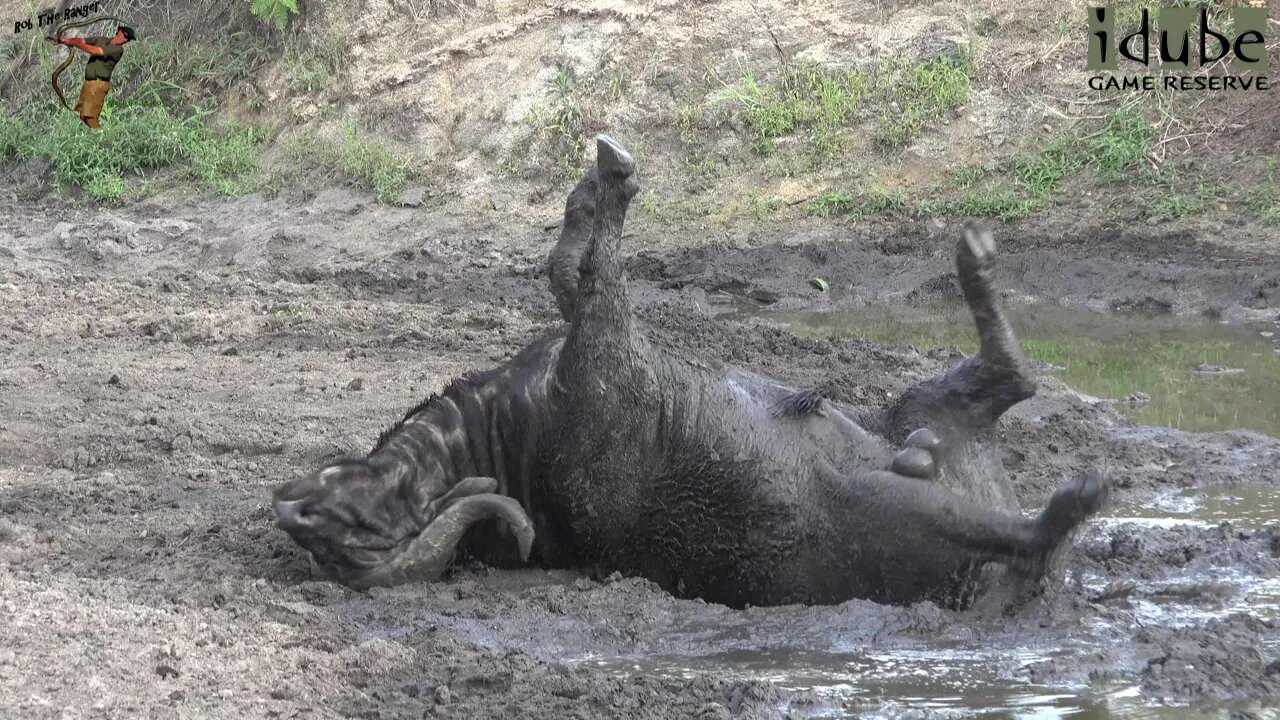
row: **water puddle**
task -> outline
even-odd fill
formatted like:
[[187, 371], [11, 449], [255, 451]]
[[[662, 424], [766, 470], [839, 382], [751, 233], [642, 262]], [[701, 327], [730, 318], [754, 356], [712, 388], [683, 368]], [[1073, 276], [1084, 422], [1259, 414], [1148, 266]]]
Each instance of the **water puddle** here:
[[1235, 529], [1258, 530], [1268, 526], [1280, 524], [1280, 491], [1273, 487], [1245, 484], [1215, 486], [1200, 489], [1188, 488], [1166, 494], [1140, 504], [1118, 504], [1108, 514], [1107, 522], [1130, 522], [1165, 527], [1182, 524], [1216, 526], [1229, 521]]
[[1015, 650], [1011, 659], [1007, 650], [905, 651], [858, 654], [823, 653], [795, 650], [744, 651], [696, 657], [656, 657], [639, 660], [597, 660], [589, 664], [621, 674], [660, 674], [689, 678], [705, 675], [720, 677], [746, 677], [771, 681], [787, 691], [810, 691], [832, 704], [816, 714], [821, 717], [850, 717], [842, 708], [855, 705], [859, 717], [895, 716], [913, 710], [931, 711], [948, 716], [981, 717], [1072, 717], [1073, 713], [1096, 708], [1101, 701], [1083, 701], [1078, 693], [1021, 682], [999, 671], [1013, 660], [1026, 664], [1045, 657], [1034, 652]]
[[[1192, 431], [1209, 431], [1245, 428], [1280, 438], [1280, 333], [1274, 325], [1225, 324], [1201, 318], [1164, 315], [1100, 313], [1082, 309], [1042, 305], [1016, 305], [1005, 308], [1027, 355], [1077, 391], [1096, 397], [1116, 400], [1119, 411], [1140, 423]], [[764, 312], [739, 308], [734, 317], [756, 316], [780, 322], [798, 334], [823, 337], [855, 337], [887, 344], [911, 345], [923, 350], [941, 347], [958, 347], [970, 355], [977, 351], [977, 338], [967, 307], [960, 303], [870, 307], [854, 312]]]

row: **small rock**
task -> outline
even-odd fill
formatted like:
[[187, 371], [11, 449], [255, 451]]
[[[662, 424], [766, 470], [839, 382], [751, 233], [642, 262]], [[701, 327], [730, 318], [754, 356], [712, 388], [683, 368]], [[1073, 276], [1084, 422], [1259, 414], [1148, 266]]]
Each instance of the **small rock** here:
[[434, 695], [434, 699], [437, 704], [446, 704], [450, 703], [452, 699], [452, 695], [448, 687], [444, 685], [440, 685], [435, 690]]
[[1243, 372], [1243, 369], [1237, 368], [1230, 368], [1212, 364], [1202, 363], [1193, 368], [1192, 372], [1198, 374], [1231, 374]]
[[237, 348], [232, 346], [226, 348], [221, 351], [221, 355], [231, 357], [238, 356], [239, 352]]
[[364, 386], [363, 379], [358, 377], [350, 382], [345, 388], [349, 391], [361, 391]]
[[1126, 405], [1131, 406], [1136, 406], [1149, 404], [1151, 399], [1148, 394], [1140, 391], [1135, 391], [1126, 396], [1122, 402]]
[[426, 189], [422, 186], [413, 186], [404, 190], [399, 201], [402, 206], [414, 208], [420, 207], [424, 202], [426, 195]]
[[112, 374], [108, 380], [106, 384], [117, 386], [120, 384], [121, 380], [118, 374]]
[[512, 200], [511, 196], [503, 193], [494, 193], [488, 197], [490, 208], [497, 211], [505, 211], [510, 205]]

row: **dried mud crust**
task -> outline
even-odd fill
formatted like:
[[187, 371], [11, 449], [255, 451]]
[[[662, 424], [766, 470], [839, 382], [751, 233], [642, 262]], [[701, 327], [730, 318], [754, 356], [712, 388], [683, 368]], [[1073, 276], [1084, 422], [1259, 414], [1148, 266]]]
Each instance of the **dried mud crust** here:
[[[708, 654], [752, 647], [903, 647], [931, 639], [993, 644], [1030, 641], [1087, 650], [1029, 670], [1041, 682], [1087, 681], [1098, 658], [1151, 701], [1186, 701], [1280, 694], [1269, 622], [1226, 615], [1182, 633], [1138, 626], [1132, 608], [1086, 584], [1062, 582], [1008, 616], [984, 607], [959, 615], [927, 605], [896, 609], [857, 601], [830, 608], [729, 609], [672, 598], [643, 580], [463, 567], [444, 582], [362, 594], [307, 578], [305, 558], [271, 522], [270, 488], [337, 455], [362, 451], [403, 409], [459, 373], [504, 359], [558, 319], [541, 267], [554, 233], [493, 218], [386, 209], [332, 189], [309, 199], [155, 202], [100, 212], [19, 204], [0, 218], [0, 713], [15, 717], [533, 717], [774, 717], [828, 709], [826, 700], [754, 679], [621, 677], [579, 661], [589, 657]], [[823, 390], [836, 399], [866, 408], [957, 361], [953, 352], [797, 337], [764, 322], [717, 319], [711, 306], [729, 291], [790, 307], [815, 303], [809, 275], [841, 281], [821, 302], [839, 307], [942, 290], [954, 238], [913, 225], [804, 226], [687, 237], [640, 223], [628, 243], [642, 251], [629, 262], [640, 313], [656, 337], [691, 351]], [[1148, 296], [1180, 312], [1275, 312], [1280, 260], [1141, 229], [1102, 239], [1083, 231], [1069, 237], [1029, 224], [996, 229], [1003, 253], [999, 282], [1014, 294], [1106, 305]], [[1250, 433], [1191, 434], [1136, 428], [1044, 377], [1039, 396], [1015, 409], [1002, 424], [1006, 463], [1026, 505], [1040, 505], [1062, 478], [1099, 459], [1115, 481], [1113, 501], [1142, 499], [1163, 489], [1241, 480], [1280, 486], [1280, 444]], [[1242, 568], [1265, 578], [1278, 574], [1273, 533], [1131, 527], [1088, 530], [1059, 560], [1060, 576], [1161, 582], [1170, 577]], [[1203, 607], [1224, 609], [1231, 598], [1206, 592]]]

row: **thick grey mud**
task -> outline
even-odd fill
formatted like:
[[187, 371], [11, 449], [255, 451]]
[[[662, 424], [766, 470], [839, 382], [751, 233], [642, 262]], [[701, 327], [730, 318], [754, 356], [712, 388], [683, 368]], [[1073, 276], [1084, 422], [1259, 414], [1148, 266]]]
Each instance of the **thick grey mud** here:
[[[0, 717], [93, 717], [630, 718], [968, 714], [1186, 717], [1227, 709], [1260, 714], [1280, 697], [1272, 585], [1280, 575], [1280, 546], [1267, 509], [1280, 485], [1280, 443], [1254, 431], [1192, 432], [1138, 425], [1116, 405], [1083, 396], [1045, 365], [1038, 395], [1001, 419], [1002, 458], [1024, 503], [1036, 503], [1085, 465], [1102, 464], [1115, 482], [1109, 519], [1091, 524], [1058, 559], [1045, 592], [1005, 615], [995, 601], [958, 614], [926, 604], [903, 608], [868, 604], [735, 610], [674, 598], [642, 580], [532, 570], [496, 571], [465, 562], [439, 582], [359, 593], [308, 576], [308, 560], [272, 522], [270, 488], [338, 456], [367, 450], [380, 430], [451, 377], [507, 358], [559, 317], [541, 270], [553, 235], [537, 224], [381, 207], [339, 190], [308, 197], [140, 204], [106, 212], [17, 204], [0, 220], [0, 532]], [[915, 225], [752, 229], [715, 239], [636, 224], [630, 269], [639, 317], [665, 342], [823, 392], [854, 407], [870, 407], [957, 362], [956, 344], [805, 336], [763, 319], [719, 317], [721, 302], [744, 297], [772, 308], [854, 310], [878, 303], [946, 297], [953, 235], [928, 233]], [[995, 230], [1008, 259], [998, 281], [1019, 297], [1051, 294], [1077, 305], [1157, 308], [1274, 324], [1280, 303], [1280, 261], [1205, 251], [1195, 240], [1139, 229], [1121, 234], [1025, 224]], [[1186, 374], [1185, 382], [1239, 382], [1246, 377]], [[821, 296], [804, 282], [819, 274], [833, 292]]]

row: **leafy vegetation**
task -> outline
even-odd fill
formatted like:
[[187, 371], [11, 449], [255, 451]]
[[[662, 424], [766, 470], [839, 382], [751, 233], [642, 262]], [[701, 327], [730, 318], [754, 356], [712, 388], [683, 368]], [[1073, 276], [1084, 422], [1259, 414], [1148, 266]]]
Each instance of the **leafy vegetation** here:
[[775, 83], [762, 82], [749, 68], [742, 68], [737, 83], [725, 86], [723, 96], [741, 108], [753, 148], [761, 155], [773, 154], [778, 139], [803, 130], [808, 133], [810, 155], [818, 165], [822, 159], [836, 155], [842, 146], [837, 132], [873, 117], [877, 122], [876, 141], [885, 148], [898, 148], [910, 142], [928, 124], [938, 120], [968, 99], [972, 68], [966, 60], [950, 56], [940, 56], [913, 64], [891, 62], [870, 71], [838, 70], [811, 64], [792, 64]]
[[887, 148], [899, 148], [913, 140], [927, 124], [941, 119], [946, 113], [967, 101], [969, 97], [971, 68], [967, 61], [949, 56], [941, 56], [891, 74], [889, 85], [893, 90], [892, 96], [898, 98], [881, 111], [879, 127], [876, 134], [876, 143]]
[[1127, 172], [1139, 164], [1147, 157], [1156, 134], [1156, 127], [1148, 122], [1140, 111], [1131, 109], [1121, 109], [1109, 115], [1102, 133], [1082, 148], [1086, 152], [1089, 165], [1094, 168], [1101, 182], [1114, 182], [1125, 176]]
[[251, 0], [251, 12], [262, 21], [274, 26], [278, 31], [284, 31], [291, 17], [299, 12], [298, 0]]
[[325, 169], [342, 174], [358, 186], [372, 190], [380, 202], [390, 203], [397, 202], [409, 179], [415, 176], [415, 162], [409, 157], [395, 152], [376, 140], [360, 135], [354, 126], [348, 125], [344, 130], [341, 140], [335, 141], [311, 132], [301, 134], [288, 143], [287, 152], [293, 159], [321, 169]]
[[231, 196], [254, 190], [261, 144], [266, 132], [253, 126], [230, 122], [214, 128], [206, 125], [203, 113], [180, 119], [162, 105], [131, 104], [117, 107], [109, 100], [102, 114], [102, 131], [86, 133], [80, 120], [71, 113], [58, 113], [50, 118], [34, 113], [0, 117], [0, 160], [43, 158], [52, 164], [59, 184], [79, 186], [90, 198], [117, 202], [132, 193], [129, 178], [146, 170], [170, 166], [178, 167], [178, 176], [195, 181], [200, 186]]
[[1261, 220], [1269, 225], [1280, 226], [1280, 183], [1277, 178], [1280, 174], [1280, 160], [1271, 157], [1268, 162], [1266, 174], [1263, 180], [1248, 196], [1246, 203], [1246, 207], [1257, 215]]

